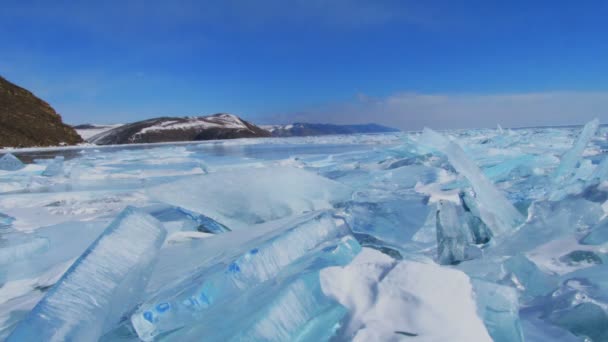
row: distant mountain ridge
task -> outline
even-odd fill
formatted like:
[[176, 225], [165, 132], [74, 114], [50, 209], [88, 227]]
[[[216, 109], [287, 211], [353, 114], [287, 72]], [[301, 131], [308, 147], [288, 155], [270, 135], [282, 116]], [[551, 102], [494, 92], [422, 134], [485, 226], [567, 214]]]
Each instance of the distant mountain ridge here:
[[137, 143], [146, 143], [224, 139], [267, 137], [271, 136], [269, 132], [234, 115], [226, 113], [219, 113], [214, 115], [193, 117], [164, 117], [145, 120], [127, 124], [114, 128], [88, 138], [88, 142], [100, 145]]
[[343, 134], [370, 133], [382, 133], [399, 132], [400, 130], [376, 124], [341, 125], [331, 124], [299, 123], [295, 123], [287, 125], [283, 125], [261, 126], [269, 131], [274, 137], [310, 136]]
[[272, 125], [258, 126], [246, 121], [235, 115], [226, 113], [218, 113], [213, 115], [193, 117], [163, 117], [145, 120], [122, 125], [108, 125], [86, 124], [74, 126], [78, 132], [87, 142], [100, 145], [140, 143], [146, 143], [224, 139], [267, 137], [287, 137], [366, 133], [381, 133], [398, 132], [400, 130], [376, 124], [345, 125], [302, 123], [297, 123], [286, 125]]
[[33, 93], [10, 82], [0, 76], [0, 147], [56, 146], [62, 144], [76, 144], [83, 141], [73, 128], [63, 123], [62, 119], [49, 104], [37, 97]]

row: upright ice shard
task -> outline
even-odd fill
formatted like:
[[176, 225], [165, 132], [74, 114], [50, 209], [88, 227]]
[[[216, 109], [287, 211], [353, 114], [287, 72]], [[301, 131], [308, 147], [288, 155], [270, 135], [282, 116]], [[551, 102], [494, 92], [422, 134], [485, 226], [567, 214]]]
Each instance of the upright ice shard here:
[[15, 171], [21, 169], [26, 166], [19, 160], [19, 159], [12, 154], [8, 153], [6, 154], [0, 158], [0, 170], [11, 171]]
[[597, 131], [599, 127], [599, 119], [594, 119], [586, 124], [571, 149], [564, 154], [561, 158], [561, 161], [559, 165], [553, 173], [552, 180], [555, 184], [559, 184], [573, 176], [580, 162], [584, 149]]
[[62, 156], [57, 156], [50, 162], [46, 168], [42, 173], [43, 176], [50, 177], [54, 177], [63, 174], [64, 157]]
[[80, 256], [56, 284], [17, 327], [9, 337], [7, 341], [96, 341], [103, 332], [115, 324], [136, 302], [146, 280], [145, 273], [155, 258], [166, 234], [161, 224], [150, 216], [130, 207], [123, 211], [81, 257]]
[[468, 225], [463, 222], [464, 213], [463, 208], [452, 202], [446, 201], [440, 201], [438, 207], [436, 223], [437, 229], [437, 243], [438, 261], [440, 264], [447, 265], [457, 264], [462, 261], [468, 260], [481, 256], [481, 251], [477, 246], [473, 245], [474, 239], [471, 231]]
[[494, 185], [485, 176], [474, 162], [466, 154], [459, 145], [449, 140], [440, 134], [430, 129], [425, 128], [419, 142], [424, 145], [430, 146], [440, 151], [445, 154], [455, 170], [468, 179], [475, 193], [481, 218], [487, 225], [491, 229], [494, 236], [506, 233], [512, 230], [523, 222], [524, 218], [517, 210]]

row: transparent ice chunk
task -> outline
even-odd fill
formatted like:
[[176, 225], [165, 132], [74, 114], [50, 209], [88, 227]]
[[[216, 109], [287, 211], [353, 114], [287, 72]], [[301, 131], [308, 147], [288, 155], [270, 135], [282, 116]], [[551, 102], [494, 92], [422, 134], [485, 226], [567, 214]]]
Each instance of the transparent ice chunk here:
[[594, 119], [586, 124], [570, 150], [569, 150], [561, 157], [561, 161], [559, 165], [552, 174], [552, 178], [554, 183], [558, 184], [573, 176], [580, 162], [584, 149], [597, 131], [599, 127], [599, 119]]
[[121, 316], [135, 304], [145, 282], [144, 273], [153, 261], [164, 240], [165, 232], [161, 224], [150, 216], [133, 208], [127, 208], [123, 212], [70, 268], [55, 285], [17, 327], [9, 337], [7, 341], [96, 341], [102, 333], [119, 320]]
[[479, 248], [474, 245], [474, 238], [468, 225], [463, 222], [464, 211], [461, 206], [449, 201], [440, 201], [438, 208], [436, 222], [438, 263], [445, 265], [450, 265], [457, 264], [462, 261], [469, 260], [481, 256], [481, 252]]
[[494, 342], [511, 342], [524, 341], [523, 334], [519, 317], [519, 304], [517, 291], [514, 288], [480, 280], [473, 279], [472, 284], [474, 289], [478, 312]]

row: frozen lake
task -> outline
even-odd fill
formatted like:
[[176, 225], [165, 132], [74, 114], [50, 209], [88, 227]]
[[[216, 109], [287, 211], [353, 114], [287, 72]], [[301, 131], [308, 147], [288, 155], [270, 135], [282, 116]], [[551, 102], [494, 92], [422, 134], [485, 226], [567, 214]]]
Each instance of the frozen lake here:
[[608, 222], [605, 211], [608, 194], [607, 130], [592, 121], [584, 127], [462, 130], [458, 131], [289, 138], [273, 138], [105, 147], [93, 146], [9, 151], [24, 163], [6, 158], [0, 165], [0, 237], [0, 338], [12, 341], [71, 340], [111, 341], [196, 340], [317, 341], [321, 340], [504, 341], [608, 341]]

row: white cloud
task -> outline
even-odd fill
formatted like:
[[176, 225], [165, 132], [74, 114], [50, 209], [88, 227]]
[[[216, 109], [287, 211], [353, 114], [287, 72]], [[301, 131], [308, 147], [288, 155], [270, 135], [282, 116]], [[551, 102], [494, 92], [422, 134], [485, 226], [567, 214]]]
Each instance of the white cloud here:
[[301, 112], [276, 116], [272, 117], [272, 121], [279, 122], [301, 121], [306, 122], [348, 123], [366, 123], [373, 122], [409, 130], [416, 130], [426, 126], [441, 129], [446, 128], [495, 127], [497, 123], [505, 127], [581, 124], [597, 116], [603, 122], [608, 123], [608, 92], [589, 92], [557, 91], [547, 92], [512, 94], [439, 94], [399, 93], [387, 97], [377, 98], [360, 94], [351, 102], [329, 104]]

